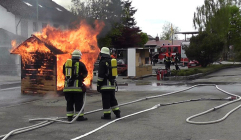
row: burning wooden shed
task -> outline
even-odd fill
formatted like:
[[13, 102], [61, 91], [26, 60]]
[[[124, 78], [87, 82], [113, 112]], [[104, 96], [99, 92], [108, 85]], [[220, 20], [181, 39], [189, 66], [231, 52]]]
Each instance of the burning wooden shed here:
[[67, 59], [71, 58], [71, 53], [76, 49], [80, 50], [83, 54], [80, 61], [81, 61], [85, 64], [88, 71], [88, 75], [85, 79], [84, 84], [88, 87], [90, 87], [93, 76], [94, 63], [95, 63], [99, 54], [100, 50], [98, 46], [97, 40], [97, 36], [105, 25], [101, 22], [95, 22], [95, 28], [87, 24], [83, 20], [80, 25], [73, 29], [66, 30], [62, 30], [49, 26], [43, 28], [41, 32], [36, 33], [22, 43], [23, 44], [17, 45], [12, 40], [12, 47], [11, 54], [19, 54], [21, 57], [21, 78], [22, 82], [21, 89], [23, 94], [28, 94], [34, 93], [45, 94], [45, 93], [62, 91], [64, 85], [64, 81], [63, 66]]
[[[32, 35], [32, 36], [19, 45], [19, 46], [11, 51], [11, 54], [17, 54], [21, 55], [21, 93], [24, 94], [40, 94], [53, 93], [57, 93], [58, 89], [57, 88], [57, 55], [64, 54], [66, 54], [64, 52], [60, 50], [55, 47], [49, 42], [43, 38], [39, 38], [34, 35]], [[36, 49], [36, 43], [38, 47]]]

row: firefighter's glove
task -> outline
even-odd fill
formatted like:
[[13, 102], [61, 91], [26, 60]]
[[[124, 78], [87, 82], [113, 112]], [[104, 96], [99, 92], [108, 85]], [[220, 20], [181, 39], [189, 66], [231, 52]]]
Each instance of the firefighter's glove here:
[[97, 85], [97, 91], [100, 92], [100, 87], [101, 86]]
[[82, 90], [85, 94], [86, 90], [86, 86], [83, 82], [82, 86]]

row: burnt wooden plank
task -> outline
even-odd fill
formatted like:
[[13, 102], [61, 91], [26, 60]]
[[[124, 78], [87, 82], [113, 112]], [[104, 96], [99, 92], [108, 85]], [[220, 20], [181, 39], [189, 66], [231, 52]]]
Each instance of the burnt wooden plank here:
[[33, 84], [42, 85], [56, 85], [54, 80], [43, 80], [40, 82], [36, 80], [32, 79], [34, 80], [30, 79], [32, 80], [22, 80], [21, 84], [30, 85], [35, 85]]
[[54, 88], [56, 87], [52, 86], [50, 87], [42, 87], [34, 88], [28, 87], [30, 88], [25, 88], [25, 90], [35, 91], [38, 90], [53, 91], [55, 91]]
[[45, 56], [47, 54], [43, 54], [37, 53], [31, 55], [35, 58], [35, 62], [24, 65], [21, 61], [21, 75], [22, 73], [21, 80], [21, 93], [26, 94], [34, 94], [38, 93], [43, 94], [47, 92], [52, 92], [57, 93], [57, 57], [53, 55]]

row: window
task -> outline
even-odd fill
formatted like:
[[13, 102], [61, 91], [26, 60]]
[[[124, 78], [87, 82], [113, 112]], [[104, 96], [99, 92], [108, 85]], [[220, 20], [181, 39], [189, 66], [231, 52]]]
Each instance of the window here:
[[161, 52], [164, 53], [168, 50], [165, 48], [161, 48]]
[[56, 8], [58, 11], [62, 11], [62, 10], [56, 7]]
[[32, 6], [30, 3], [23, 1], [26, 5], [31, 6]]
[[47, 23], [42, 23], [42, 28], [45, 28], [47, 25]]
[[33, 22], [33, 30], [34, 32], [38, 31], [38, 26], [37, 22]]
[[178, 47], [173, 47], [173, 52], [178, 52]]
[[59, 24], [54, 24], [52, 25], [56, 28], [59, 28]]

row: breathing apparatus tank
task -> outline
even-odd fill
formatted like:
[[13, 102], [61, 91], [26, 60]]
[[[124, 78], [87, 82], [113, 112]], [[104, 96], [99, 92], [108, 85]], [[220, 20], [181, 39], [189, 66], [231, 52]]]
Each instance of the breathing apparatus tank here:
[[68, 59], [65, 64], [65, 70], [66, 68], [65, 72], [66, 71], [65, 75], [68, 79], [69, 78], [72, 76], [72, 60], [70, 59]]
[[112, 76], [115, 77], [118, 75], [117, 70], [117, 60], [115, 59], [111, 59], [111, 66], [112, 72]]
[[66, 63], [65, 64], [65, 87], [67, 87], [71, 85], [72, 70], [72, 59], [67, 59]]

